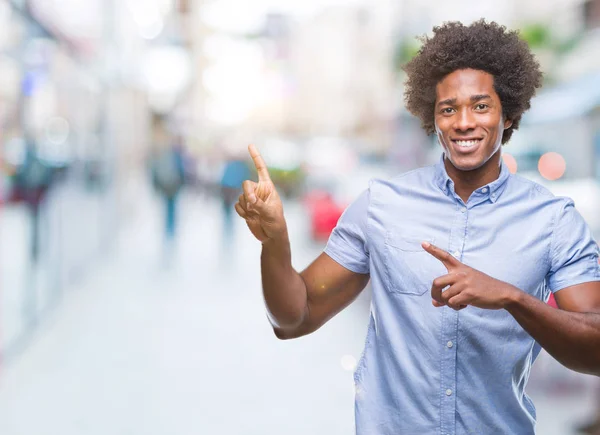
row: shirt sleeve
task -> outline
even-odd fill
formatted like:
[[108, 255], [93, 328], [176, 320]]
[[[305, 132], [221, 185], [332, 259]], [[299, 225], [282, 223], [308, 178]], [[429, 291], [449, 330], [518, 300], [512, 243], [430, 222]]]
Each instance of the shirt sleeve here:
[[369, 201], [369, 190], [366, 190], [345, 210], [331, 234], [324, 252], [334, 260], [344, 267], [356, 273], [365, 274], [369, 274], [369, 254], [367, 246], [368, 213]]
[[572, 200], [568, 199], [562, 205], [557, 217], [554, 230], [552, 235], [550, 257], [551, 266], [547, 277], [549, 286], [552, 292], [571, 286], [592, 281], [600, 281], [600, 266], [598, 262], [599, 250], [597, 243], [593, 239], [590, 229], [582, 217], [576, 209]]

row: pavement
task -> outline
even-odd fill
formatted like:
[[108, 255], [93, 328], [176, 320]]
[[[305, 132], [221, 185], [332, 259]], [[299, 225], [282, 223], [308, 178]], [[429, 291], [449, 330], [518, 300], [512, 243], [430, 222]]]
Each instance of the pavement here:
[[[0, 375], [0, 435], [150, 435], [183, 434], [256, 435], [353, 434], [353, 387], [352, 370], [362, 351], [369, 309], [369, 291], [365, 291], [354, 303], [314, 334], [297, 340], [280, 341], [275, 338], [266, 318], [260, 287], [259, 244], [249, 233], [241, 220], [236, 219], [233, 233], [223, 228], [219, 204], [210, 197], [183, 195], [177, 245], [166, 248], [161, 237], [160, 205], [155, 198], [145, 194], [123, 225], [109, 254], [96, 258], [83, 277], [64, 288], [60, 302], [44, 315], [22, 349], [5, 360]], [[567, 371], [544, 353], [533, 369], [530, 392], [538, 408], [538, 435], [569, 435], [573, 426], [592, 413], [594, 386], [593, 379]], [[323, 245], [309, 240], [306, 215], [299, 203], [286, 203], [286, 214], [290, 228], [294, 267], [302, 269], [321, 252]]]

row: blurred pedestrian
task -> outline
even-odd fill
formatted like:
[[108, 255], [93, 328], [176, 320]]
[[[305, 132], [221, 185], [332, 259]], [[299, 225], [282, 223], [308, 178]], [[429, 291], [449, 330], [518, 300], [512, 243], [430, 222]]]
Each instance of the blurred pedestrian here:
[[[312, 333], [350, 304], [371, 280], [372, 305], [364, 352], [354, 373], [356, 434], [535, 434], [535, 406], [524, 391], [531, 367], [542, 348], [569, 369], [600, 376], [600, 271], [597, 246], [588, 227], [569, 198], [556, 197], [540, 185], [510, 173], [501, 156], [502, 146], [510, 140], [542, 79], [538, 63], [519, 34], [497, 24], [479, 20], [468, 26], [454, 21], [435, 28], [415, 57], [405, 66], [407, 76], [405, 99], [408, 110], [417, 116], [428, 133], [436, 135], [443, 151], [439, 163], [387, 180], [373, 180], [367, 190], [347, 208], [330, 237], [324, 252], [300, 274], [293, 269], [287, 225], [280, 197], [255, 146], [249, 148], [258, 172], [258, 182], [245, 181], [235, 209], [262, 245], [261, 264], [263, 292], [269, 319], [278, 338], [289, 339]], [[545, 304], [552, 291], [559, 310]]]
[[30, 258], [33, 263], [37, 263], [39, 257], [41, 208], [52, 183], [53, 177], [53, 170], [44, 160], [40, 158], [35, 141], [31, 138], [26, 138], [25, 158], [23, 162], [16, 170], [14, 177], [14, 183], [15, 195], [25, 203], [29, 211], [31, 224], [30, 251]]
[[176, 236], [177, 224], [177, 208], [178, 196], [185, 183], [185, 172], [182, 137], [177, 136], [171, 141], [161, 145], [155, 152], [151, 160], [151, 172], [153, 185], [162, 198], [164, 205], [164, 238], [167, 249], [170, 249]]
[[238, 155], [232, 154], [224, 162], [222, 174], [220, 180], [220, 195], [222, 208], [224, 227], [224, 233], [225, 237], [231, 237], [233, 232], [232, 217], [234, 210], [234, 206], [242, 190], [242, 182], [250, 177], [250, 170], [244, 158]]

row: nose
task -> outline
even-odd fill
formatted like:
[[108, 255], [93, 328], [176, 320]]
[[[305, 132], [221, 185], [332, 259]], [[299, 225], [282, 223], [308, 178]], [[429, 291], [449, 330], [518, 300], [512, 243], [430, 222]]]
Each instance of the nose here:
[[457, 116], [455, 118], [455, 122], [454, 129], [460, 131], [467, 131], [476, 128], [475, 118], [474, 114], [468, 109], [464, 109], [457, 112]]

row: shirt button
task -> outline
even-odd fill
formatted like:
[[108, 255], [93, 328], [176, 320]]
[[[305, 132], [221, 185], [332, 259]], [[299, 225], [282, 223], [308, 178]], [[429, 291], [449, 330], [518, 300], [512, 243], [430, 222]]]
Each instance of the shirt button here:
[[465, 213], [467, 210], [467, 209], [463, 207], [462, 209], [461, 207], [461, 213]]
[[447, 396], [451, 396], [452, 395], [452, 391], [451, 389], [447, 389], [445, 393], [446, 393]]
[[448, 341], [447, 343], [447, 347], [450, 348], [454, 347], [453, 346], [453, 342], [452, 341]]
[[489, 188], [485, 187], [483, 188], [482, 188], [481, 192], [483, 193], [487, 193], [488, 189]]
[[494, 193], [490, 196], [495, 199], [496, 198], [496, 194]]

